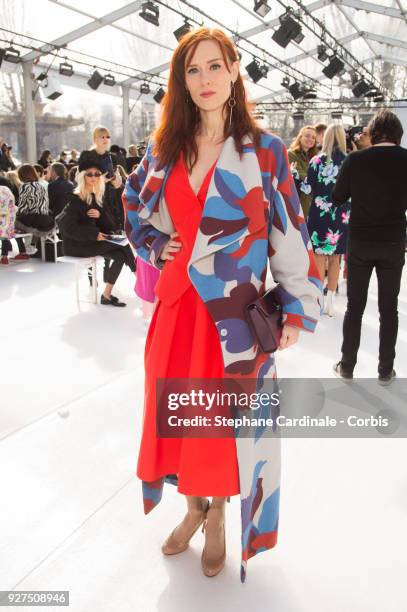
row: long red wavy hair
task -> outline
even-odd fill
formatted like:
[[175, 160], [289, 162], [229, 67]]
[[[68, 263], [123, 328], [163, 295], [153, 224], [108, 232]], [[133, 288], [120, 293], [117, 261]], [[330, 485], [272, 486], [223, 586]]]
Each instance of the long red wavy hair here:
[[[180, 41], [172, 57], [167, 91], [162, 101], [162, 111], [159, 124], [153, 134], [154, 146], [154, 154], [159, 160], [159, 166], [162, 167], [176, 160], [181, 151], [184, 153], [190, 172], [197, 161], [198, 153], [195, 136], [200, 123], [200, 114], [190, 96], [186, 96], [185, 72], [186, 66], [186, 60], [191, 61], [196, 48], [200, 42], [209, 40], [217, 42], [220, 48], [224, 62], [228, 68], [238, 57], [236, 49], [233, 43], [222, 30], [202, 27], [185, 34]], [[236, 104], [233, 109], [232, 122], [230, 129], [229, 124], [230, 107], [227, 100], [224, 105], [224, 111], [226, 118], [224, 128], [224, 139], [232, 135], [235, 142], [236, 149], [241, 156], [243, 152], [242, 138], [247, 134], [251, 136], [255, 145], [259, 145], [262, 130], [250, 113], [250, 105], [247, 99], [242, 77], [239, 72], [235, 85], [235, 92]]]

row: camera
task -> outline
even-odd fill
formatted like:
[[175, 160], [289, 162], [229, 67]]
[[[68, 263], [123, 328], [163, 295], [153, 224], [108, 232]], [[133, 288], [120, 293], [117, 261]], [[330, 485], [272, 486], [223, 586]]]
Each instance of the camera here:
[[353, 150], [353, 143], [355, 143], [357, 139], [356, 136], [362, 134], [363, 132], [363, 126], [357, 125], [359, 126], [352, 126], [348, 128], [345, 130], [346, 136], [346, 147], [348, 152]]

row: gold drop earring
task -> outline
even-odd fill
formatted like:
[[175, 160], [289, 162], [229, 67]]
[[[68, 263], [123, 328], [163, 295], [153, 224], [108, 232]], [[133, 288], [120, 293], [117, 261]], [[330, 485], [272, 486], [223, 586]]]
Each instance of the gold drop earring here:
[[236, 104], [235, 89], [234, 83], [232, 81], [231, 83], [231, 93], [228, 102], [230, 109], [229, 128], [231, 127], [232, 120], [233, 108]]

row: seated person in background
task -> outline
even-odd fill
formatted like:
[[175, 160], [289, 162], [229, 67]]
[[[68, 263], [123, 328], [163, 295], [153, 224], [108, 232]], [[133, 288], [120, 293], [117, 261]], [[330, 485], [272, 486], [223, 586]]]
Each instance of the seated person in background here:
[[101, 305], [125, 306], [125, 302], [120, 302], [118, 298], [112, 295], [112, 291], [124, 264], [128, 265], [132, 271], [136, 270], [135, 260], [130, 246], [123, 246], [112, 243], [107, 240], [109, 234], [114, 228], [110, 217], [103, 204], [105, 188], [105, 182], [102, 174], [103, 169], [96, 154], [93, 159], [89, 155], [85, 160], [81, 160], [77, 177], [78, 186], [70, 197], [69, 202], [59, 223], [60, 229], [64, 242], [64, 251], [66, 255], [81, 257], [101, 256], [113, 262], [104, 276], [105, 288], [101, 298]]
[[76, 176], [78, 172], [78, 165], [74, 165], [68, 172], [68, 179], [76, 188], [77, 183], [76, 182]]
[[126, 157], [126, 165], [127, 173], [129, 174], [133, 171], [134, 167], [135, 166], [139, 164], [142, 158], [139, 153], [136, 145], [133, 144], [129, 146], [128, 151], [128, 157]]
[[67, 203], [70, 195], [74, 189], [74, 184], [65, 178], [65, 166], [61, 163], [55, 162], [51, 164], [49, 172], [50, 180], [48, 186], [49, 208], [55, 217], [61, 212]]
[[[10, 189], [6, 186], [0, 184], [0, 231], [1, 255], [0, 264], [9, 264], [8, 255], [9, 251], [12, 251], [12, 247], [10, 239], [14, 237], [15, 232], [14, 227], [17, 209], [13, 195]], [[17, 238], [17, 242], [19, 249], [19, 253], [14, 259], [28, 259], [29, 257], [26, 253], [25, 245], [22, 238]]]
[[39, 164], [33, 164], [33, 166], [38, 176], [38, 179], [41, 184], [47, 189], [48, 189], [48, 173], [49, 167], [46, 169], [42, 166]]
[[16, 181], [12, 179], [11, 175], [13, 174], [17, 175], [16, 171], [9, 171], [6, 176], [0, 176], [0, 186], [2, 186], [6, 187], [10, 189], [14, 197], [15, 203], [18, 207], [18, 195], [19, 185], [21, 184], [17, 177], [18, 184]]
[[18, 170], [18, 176], [22, 184], [19, 190], [19, 203], [17, 215], [17, 224], [24, 232], [32, 228], [42, 232], [49, 232], [54, 228], [55, 224], [53, 216], [49, 214], [49, 204], [47, 188], [40, 182], [34, 166], [30, 164], [22, 164]]
[[68, 158], [67, 153], [66, 153], [63, 151], [61, 151], [59, 158], [57, 161], [65, 166], [69, 165], [68, 164]]
[[74, 166], [78, 164], [79, 158], [79, 153], [77, 150], [73, 149], [71, 152], [71, 156], [69, 162], [67, 163], [71, 166]]
[[3, 143], [1, 146], [2, 155], [0, 159], [0, 169], [6, 172], [10, 170], [15, 170], [16, 168], [11, 152], [13, 147], [6, 143]]

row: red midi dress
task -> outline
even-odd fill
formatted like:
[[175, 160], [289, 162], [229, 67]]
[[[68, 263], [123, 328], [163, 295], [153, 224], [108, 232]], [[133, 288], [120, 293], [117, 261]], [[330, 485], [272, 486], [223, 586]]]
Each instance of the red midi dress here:
[[209, 171], [196, 195], [191, 188], [184, 158], [181, 154], [170, 173], [165, 186], [164, 195], [175, 229], [182, 244], [180, 251], [174, 254], [174, 260], [166, 260], [155, 290], [158, 299], [147, 334], [144, 357], [145, 369], [145, 386], [143, 428], [136, 475], [143, 481], [151, 482], [169, 474], [178, 474], [178, 492], [188, 495], [213, 496], [230, 496], [240, 493], [235, 437], [215, 438], [161, 438], [156, 435], [156, 378], [224, 378], [224, 367], [221, 348], [217, 329], [204, 303], [192, 284], [187, 273], [187, 264], [191, 256], [209, 184], [215, 165]]

